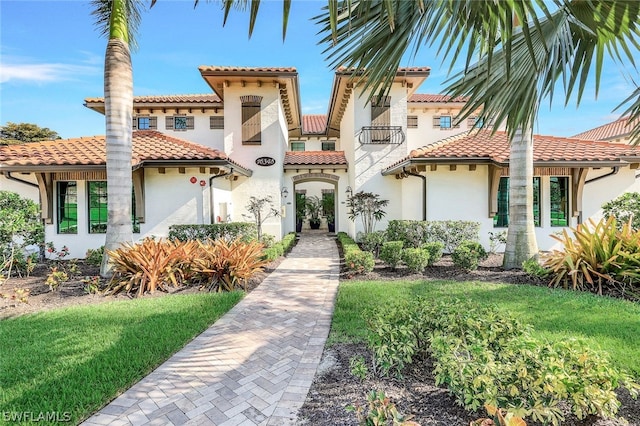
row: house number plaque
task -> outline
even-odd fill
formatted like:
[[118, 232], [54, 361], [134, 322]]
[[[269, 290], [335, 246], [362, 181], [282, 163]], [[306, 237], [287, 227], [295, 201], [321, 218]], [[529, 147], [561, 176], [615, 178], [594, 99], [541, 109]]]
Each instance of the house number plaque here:
[[276, 162], [277, 161], [273, 158], [269, 157], [260, 157], [255, 160], [255, 163], [260, 166], [271, 166], [275, 164]]

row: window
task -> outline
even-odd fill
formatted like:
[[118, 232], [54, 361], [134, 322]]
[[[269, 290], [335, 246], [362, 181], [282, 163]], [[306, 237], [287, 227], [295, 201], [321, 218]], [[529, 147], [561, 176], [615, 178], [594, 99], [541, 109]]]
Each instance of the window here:
[[291, 151], [305, 151], [305, 142], [291, 142]]
[[414, 115], [409, 115], [411, 116], [407, 116], [407, 127], [410, 128], [418, 128], [418, 117]]
[[550, 177], [550, 212], [551, 226], [569, 226], [569, 177]]
[[224, 129], [224, 116], [210, 116], [210, 129]]
[[77, 234], [77, 182], [73, 181], [67, 182], [57, 182], [57, 232], [60, 234]]
[[89, 223], [89, 233], [106, 233], [107, 223], [107, 182], [103, 181], [89, 181], [88, 186]]
[[181, 131], [192, 130], [195, 128], [194, 123], [194, 116], [176, 115], [177, 116], [166, 117], [165, 124], [166, 129], [170, 130], [172, 129], [176, 131]]
[[135, 130], [148, 130], [157, 129], [157, 117], [147, 116], [137, 116], [133, 118], [133, 124], [132, 128]]
[[[89, 225], [89, 233], [106, 233], [107, 223], [107, 181], [87, 181], [88, 189]], [[140, 233], [140, 227], [137, 220], [135, 206], [136, 206], [134, 194], [132, 190], [132, 213], [133, 233]]]
[[371, 101], [371, 126], [382, 127], [383, 129], [375, 131], [372, 137], [372, 142], [377, 142], [390, 141], [391, 132], [389, 128], [391, 120], [390, 113], [390, 105], [391, 99], [388, 95]]
[[482, 128], [483, 126], [484, 121], [479, 117], [471, 116], [467, 118], [467, 127], [470, 128]]
[[242, 96], [240, 97], [242, 104], [242, 143], [245, 145], [261, 145], [261, 106], [262, 96], [249, 95], [251, 96]]
[[[509, 177], [501, 177], [500, 179], [497, 196], [498, 200], [498, 211], [493, 220], [494, 224], [494, 227], [507, 227], [509, 224]], [[534, 225], [538, 227], [541, 226], [540, 217], [540, 177], [533, 177], [533, 207]]]
[[441, 116], [439, 121], [440, 127], [440, 129], [448, 129], [452, 128], [451, 117], [452, 116]]
[[321, 146], [322, 151], [335, 151], [336, 147], [336, 142], [334, 141], [323, 141]]

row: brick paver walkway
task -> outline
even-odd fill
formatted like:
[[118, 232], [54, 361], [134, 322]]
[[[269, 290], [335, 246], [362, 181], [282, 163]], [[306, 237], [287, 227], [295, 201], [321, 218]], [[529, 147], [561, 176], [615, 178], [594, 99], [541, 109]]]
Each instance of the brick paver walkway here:
[[256, 425], [295, 425], [297, 411], [302, 406], [315, 374], [329, 330], [338, 283], [339, 259], [335, 239], [322, 233], [305, 234], [284, 261], [260, 285], [218, 321], [154, 371], [86, 421], [84, 425]]

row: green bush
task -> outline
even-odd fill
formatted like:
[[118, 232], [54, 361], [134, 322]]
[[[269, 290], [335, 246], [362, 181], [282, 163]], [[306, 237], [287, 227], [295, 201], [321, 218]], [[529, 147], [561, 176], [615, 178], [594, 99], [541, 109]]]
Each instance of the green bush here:
[[263, 249], [262, 259], [269, 261], [273, 261], [289, 252], [294, 245], [296, 241], [295, 237], [295, 233], [290, 233], [285, 235], [281, 241], [273, 243], [270, 247]]
[[428, 266], [431, 266], [440, 260], [442, 257], [444, 246], [444, 244], [440, 242], [431, 242], [424, 245], [421, 247], [429, 253], [429, 257]]
[[373, 253], [374, 257], [378, 258], [380, 249], [386, 240], [386, 233], [383, 231], [375, 231], [368, 234], [360, 232], [357, 237], [358, 240], [362, 249], [369, 252]]
[[380, 253], [380, 259], [387, 263], [390, 267], [395, 269], [398, 266], [402, 259], [402, 255], [403, 241], [388, 241], [383, 244]]
[[345, 263], [349, 271], [357, 273], [367, 273], [372, 271], [375, 265], [375, 261], [372, 253], [363, 251], [351, 251], [345, 255]]
[[615, 217], [619, 229], [621, 229], [622, 225], [628, 223], [631, 219], [631, 225], [633, 229], [640, 230], [640, 193], [636, 192], [625, 193], [615, 199], [603, 204], [602, 207], [605, 218], [609, 216]]
[[407, 248], [402, 251], [402, 260], [410, 271], [417, 273], [422, 273], [428, 264], [430, 259], [430, 255], [428, 251], [424, 249], [416, 248]]
[[453, 251], [452, 256], [453, 264], [468, 271], [477, 269], [480, 261], [481, 261], [487, 258], [487, 253], [480, 243], [472, 241], [464, 241]]
[[85, 260], [88, 264], [96, 266], [100, 266], [102, 261], [104, 250], [104, 246], [99, 247], [101, 248], [95, 249], [88, 249], [85, 255]]
[[388, 241], [402, 241], [407, 248], [418, 248], [427, 242], [428, 236], [429, 234], [430, 222], [426, 221], [406, 220], [390, 220], [386, 232]]
[[368, 252], [363, 252], [357, 244], [344, 232], [338, 232], [337, 237], [338, 241], [342, 248], [345, 261], [345, 265], [348, 271], [352, 273], [364, 273], [371, 272], [376, 264], [372, 253]]
[[224, 239], [228, 241], [232, 241], [240, 238], [248, 242], [257, 239], [257, 229], [255, 223], [241, 222], [231, 222], [231, 223], [179, 225], [173, 225], [169, 227], [169, 231], [168, 238], [181, 241], [198, 240], [202, 241]]
[[523, 262], [522, 266], [525, 273], [531, 277], [543, 279], [550, 275], [551, 271], [545, 268], [538, 262], [537, 258], [533, 257], [533, 258], [527, 260]]
[[476, 222], [462, 221], [423, 221], [401, 220], [391, 220], [386, 231], [388, 241], [403, 241], [404, 247], [418, 248], [429, 242], [440, 242], [448, 253], [452, 253], [461, 242], [466, 240], [479, 241], [479, 235], [480, 223]]
[[518, 417], [529, 417], [541, 423], [559, 424], [562, 418], [559, 405], [565, 403], [580, 420], [592, 414], [613, 418], [620, 404], [615, 393], [616, 387], [623, 386], [636, 396], [639, 386], [631, 381], [630, 377], [611, 366], [606, 354], [587, 347], [584, 343], [573, 340], [554, 342], [535, 340], [531, 334], [531, 328], [522, 324], [514, 318], [492, 306], [481, 306], [458, 300], [447, 300], [435, 303], [424, 297], [408, 301], [382, 306], [366, 313], [376, 372], [381, 374], [398, 373], [416, 358], [431, 354], [434, 362], [434, 374], [437, 384], [445, 384], [461, 406], [473, 411], [487, 404], [507, 408]]

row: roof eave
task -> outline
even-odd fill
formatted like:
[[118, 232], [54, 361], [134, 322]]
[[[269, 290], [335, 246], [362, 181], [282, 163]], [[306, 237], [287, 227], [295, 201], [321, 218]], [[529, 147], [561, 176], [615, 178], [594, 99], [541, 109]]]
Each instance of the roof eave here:
[[285, 164], [283, 167], [284, 170], [312, 169], [333, 169], [337, 170], [339, 169], [348, 170], [348, 164]]

